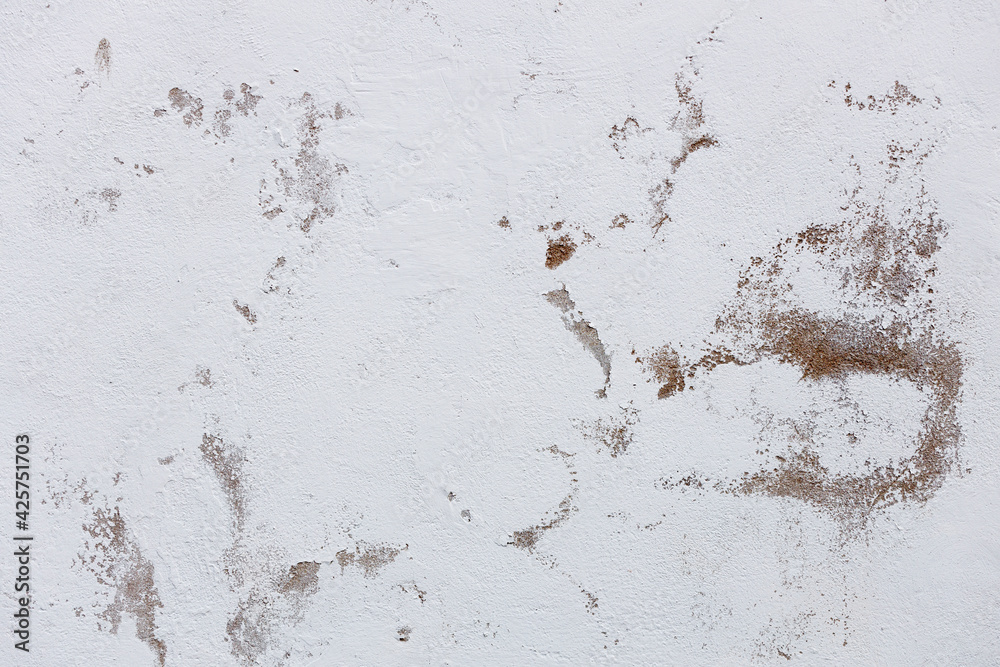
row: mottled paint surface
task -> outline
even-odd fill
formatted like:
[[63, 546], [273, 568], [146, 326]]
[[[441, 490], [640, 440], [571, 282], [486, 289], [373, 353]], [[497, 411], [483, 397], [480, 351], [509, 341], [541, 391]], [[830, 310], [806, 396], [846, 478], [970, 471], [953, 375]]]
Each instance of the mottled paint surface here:
[[[32, 436], [32, 636], [29, 656], [3, 643], [0, 665], [748, 665], [993, 665], [1000, 654], [1000, 449], [997, 444], [1000, 175], [1000, 14], [994, 4], [867, 0], [851, 5], [546, 1], [530, 4], [373, 0], [302, 4], [161, 2], [139, 7], [52, 0], [6, 9], [0, 110], [3, 158], [0, 441]], [[4, 613], [13, 613], [13, 558], [0, 560]], [[13, 454], [0, 476], [13, 499]]]

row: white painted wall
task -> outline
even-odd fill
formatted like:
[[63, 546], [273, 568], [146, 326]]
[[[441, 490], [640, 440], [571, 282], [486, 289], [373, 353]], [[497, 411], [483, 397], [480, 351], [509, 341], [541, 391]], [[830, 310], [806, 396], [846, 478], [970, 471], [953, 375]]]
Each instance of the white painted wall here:
[[[14, 436], [31, 436], [32, 631], [28, 655], [5, 633], [2, 663], [16, 665], [764, 665], [993, 665], [1000, 654], [1000, 460], [997, 455], [998, 205], [998, 14], [996, 4], [900, 0], [822, 3], [544, 1], [531, 3], [417, 1], [112, 3], [23, 0], [4, 6], [0, 77], [0, 240], [0, 411], [6, 544], [13, 544]], [[957, 439], [942, 450], [946, 469], [918, 498], [847, 513], [833, 504], [741, 491], [737, 481], [804, 447], [794, 427], [806, 428], [830, 483], [883, 466], [905, 469], [935, 389], [896, 372], [804, 379], [801, 366], [744, 339], [741, 360], [686, 379], [687, 390], [660, 400], [658, 383], [640, 361], [668, 343], [690, 364], [719, 343], [715, 321], [740, 301], [740, 277], [808, 226], [867, 225], [851, 194], [866, 206], [900, 216], [923, 200], [944, 226], [931, 257], [894, 245], [923, 281], [904, 302], [888, 302], [884, 283], [856, 292], [843, 279], [872, 246], [835, 246], [843, 258], [792, 249], [780, 263], [790, 289], [748, 308], [799, 308], [893, 333], [894, 322], [931, 332], [961, 358]], [[5, 615], [16, 609], [14, 558], [0, 560]], [[546, 268], [547, 244], [565, 235], [577, 247], [568, 261]], [[913, 149], [900, 168], [887, 166], [889, 145]], [[574, 306], [564, 313], [545, 296], [564, 287]], [[713, 141], [679, 158], [702, 135]]]

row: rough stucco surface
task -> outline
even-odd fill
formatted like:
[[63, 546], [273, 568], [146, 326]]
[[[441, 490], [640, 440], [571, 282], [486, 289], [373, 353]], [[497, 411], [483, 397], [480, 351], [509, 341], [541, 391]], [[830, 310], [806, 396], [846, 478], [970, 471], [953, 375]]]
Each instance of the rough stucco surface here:
[[[1000, 15], [995, 4], [897, 0], [826, 3], [544, 1], [525, 4], [444, 1], [73, 3], [9, 2], [3, 13], [2, 130], [0, 433], [10, 453], [17, 433], [32, 436], [32, 652], [15, 651], [8, 632], [0, 663], [23, 665], [993, 665], [1000, 654], [1000, 479], [996, 421], [1000, 175]], [[14, 560], [0, 561], [5, 614], [13, 613]], [[13, 498], [13, 453], [3, 466], [4, 497]], [[8, 545], [14, 518], [0, 522]]]

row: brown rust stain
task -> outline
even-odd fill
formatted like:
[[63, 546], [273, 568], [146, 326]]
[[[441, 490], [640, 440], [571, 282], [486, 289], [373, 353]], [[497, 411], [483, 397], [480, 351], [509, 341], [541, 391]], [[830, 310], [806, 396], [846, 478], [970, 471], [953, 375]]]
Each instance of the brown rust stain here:
[[658, 393], [658, 398], [665, 398], [679, 391], [683, 391], [685, 387], [685, 377], [688, 369], [682, 364], [678, 352], [667, 344], [653, 351], [646, 358], [638, 358], [637, 361], [643, 364], [646, 371], [652, 375], [656, 382], [662, 385]]
[[105, 188], [99, 193], [99, 197], [108, 205], [109, 212], [116, 212], [118, 207], [118, 202], [122, 194], [120, 190], [112, 188]]
[[694, 362], [683, 361], [679, 352], [669, 345], [665, 345], [651, 351], [646, 357], [636, 357], [636, 362], [642, 364], [645, 372], [661, 386], [658, 392], [658, 398], [662, 399], [667, 398], [686, 389], [693, 389], [691, 381], [700, 371], [708, 372], [723, 364], [745, 365], [746, 362], [739, 359], [727, 348], [719, 346], [710, 349]]
[[550, 269], [554, 269], [572, 257], [577, 248], [577, 244], [572, 239], [569, 235], [564, 235], [556, 239], [550, 239], [548, 245], [546, 253], [545, 264], [546, 268]]
[[546, 513], [547, 517], [532, 527], [512, 532], [511, 540], [506, 544], [534, 553], [537, 543], [545, 533], [567, 521], [578, 508], [573, 505], [574, 495], [579, 492], [578, 474], [574, 463], [575, 455], [561, 450], [554, 444], [543, 450], [560, 458], [571, 478], [571, 489], [555, 510]]
[[749, 474], [734, 488], [742, 493], [761, 493], [778, 497], [791, 497], [854, 515], [908, 500], [924, 502], [939, 488], [953, 464], [961, 434], [957, 408], [962, 381], [963, 363], [955, 343], [934, 337], [931, 333], [914, 334], [906, 322], [893, 322], [885, 329], [880, 322], [823, 318], [811, 312], [792, 311], [765, 314], [760, 324], [763, 335], [760, 351], [801, 369], [804, 379], [819, 381], [842, 378], [851, 373], [889, 376], [910, 382], [930, 396], [931, 401], [922, 419], [921, 429], [914, 439], [914, 452], [908, 459], [879, 467], [866, 475], [831, 475], [808, 444], [780, 463], [777, 469]]
[[230, 652], [244, 665], [256, 665], [267, 650], [271, 639], [271, 627], [274, 621], [268, 600], [253, 592], [248, 598], [241, 600], [233, 617], [227, 622], [226, 631], [227, 638], [230, 642]]
[[234, 105], [237, 111], [244, 116], [248, 116], [252, 112], [256, 115], [256, 107], [263, 98], [263, 96], [253, 94], [251, 85], [245, 83], [241, 83], [240, 88], [240, 97], [235, 101]]
[[615, 124], [607, 137], [612, 140], [612, 146], [622, 160], [625, 156], [621, 154], [627, 143], [628, 137], [641, 135], [652, 130], [652, 128], [641, 128], [637, 120], [633, 117], [629, 116], [623, 122], [621, 127]]
[[[846, 192], [840, 222], [811, 226], [777, 243], [768, 257], [753, 257], [738, 279], [735, 297], [718, 317], [712, 337], [722, 342], [695, 363], [685, 364], [668, 345], [640, 360], [661, 386], [660, 397], [673, 395], [695, 376], [724, 364], [751, 364], [767, 358], [799, 368], [804, 383], [834, 383], [848, 400], [847, 376], [880, 376], [911, 384], [928, 400], [919, 431], [913, 437], [911, 454], [859, 474], [832, 473], [822, 462], [822, 442], [815, 442], [808, 422], [795, 427], [787, 455], [776, 457], [777, 465], [746, 473], [742, 479], [716, 483], [716, 488], [738, 494], [756, 494], [801, 500], [825, 510], [853, 525], [872, 512], [902, 502], [927, 502], [954, 467], [962, 435], [958, 414], [964, 365], [958, 344], [948, 337], [933, 301], [934, 256], [947, 230], [924, 186], [920, 171], [929, 151], [893, 142], [886, 146], [882, 184], [869, 190], [864, 182]], [[823, 313], [796, 304], [796, 262], [804, 261], [837, 278], [833, 285], [841, 304], [839, 312]], [[862, 448], [865, 444], [852, 432], [846, 441]], [[900, 100], [908, 100], [902, 87], [894, 92]], [[862, 176], [862, 168], [852, 160], [851, 169]]]
[[145, 558], [116, 506], [112, 509], [96, 507], [89, 523], [83, 524], [83, 530], [92, 539], [85, 544], [89, 555], [79, 554], [79, 559], [84, 566], [93, 573], [100, 584], [111, 587], [114, 591], [114, 599], [98, 617], [110, 624], [109, 631], [115, 635], [119, 630], [123, 614], [130, 614], [135, 620], [137, 638], [149, 646], [161, 667], [166, 664], [167, 647], [164, 641], [157, 637], [156, 611], [163, 607], [155, 584], [153, 564]]
[[303, 202], [308, 210], [297, 222], [299, 229], [307, 234], [319, 223], [332, 217], [336, 209], [336, 187], [341, 176], [350, 172], [344, 164], [334, 163], [320, 150], [320, 139], [323, 128], [323, 121], [336, 116], [318, 108], [311, 94], [307, 92], [293, 105], [301, 108], [302, 112], [296, 123], [296, 138], [300, 147], [289, 165], [281, 165], [276, 159], [272, 163], [277, 171], [277, 177], [261, 180], [260, 203], [263, 215], [272, 220], [288, 210], [276, 202], [276, 196]]
[[226, 89], [223, 93], [224, 105], [215, 111], [213, 127], [215, 135], [222, 140], [231, 135], [232, 129], [231, 121], [238, 115], [246, 117], [252, 112], [256, 115], [256, 106], [264, 97], [253, 94], [251, 85], [245, 83], [241, 83], [239, 97], [233, 89]]
[[[652, 213], [649, 221], [655, 237], [665, 224], [672, 221], [667, 207], [675, 188], [674, 175], [693, 152], [718, 145], [718, 140], [704, 130], [705, 120], [703, 102], [693, 91], [699, 72], [693, 56], [688, 56], [684, 65], [675, 77], [675, 89], [678, 105], [678, 109], [672, 118], [670, 124], [671, 129], [681, 134], [681, 150], [670, 162], [670, 175], [648, 190]], [[707, 41], [714, 41], [710, 36]]]
[[696, 138], [688, 137], [684, 138], [681, 151], [679, 155], [671, 160], [671, 167], [672, 173], [677, 171], [681, 164], [685, 162], [690, 154], [700, 149], [716, 146], [718, 144], [717, 140], [707, 135], [703, 135]]
[[625, 213], [621, 213], [616, 216], [612, 221], [610, 226], [611, 230], [617, 228], [624, 229], [627, 225], [633, 221]]
[[924, 101], [917, 97], [904, 85], [897, 80], [888, 93], [877, 98], [871, 94], [863, 98], [855, 98], [851, 92], [852, 88], [850, 83], [845, 84], [844, 91], [844, 101], [847, 106], [863, 111], [888, 112], [892, 115], [896, 115], [899, 110], [905, 107], [915, 107]]

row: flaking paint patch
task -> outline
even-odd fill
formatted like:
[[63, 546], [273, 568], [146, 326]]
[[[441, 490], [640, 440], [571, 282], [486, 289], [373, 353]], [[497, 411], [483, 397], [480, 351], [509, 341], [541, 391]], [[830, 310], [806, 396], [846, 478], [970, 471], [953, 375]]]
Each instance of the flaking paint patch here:
[[117, 635], [124, 613], [133, 616], [136, 624], [136, 637], [152, 649], [158, 665], [166, 665], [167, 645], [157, 634], [156, 613], [163, 607], [155, 582], [153, 565], [143, 554], [121, 515], [119, 506], [111, 507], [95, 507], [89, 521], [83, 525], [83, 529], [90, 539], [85, 541], [85, 551], [77, 556], [82, 565], [94, 575], [100, 585], [110, 587], [114, 592], [113, 600], [98, 617], [107, 622], [109, 632]]
[[313, 561], [304, 561], [290, 567], [287, 576], [278, 586], [278, 591], [282, 593], [294, 593], [302, 595], [310, 595], [316, 593], [319, 588], [319, 577], [320, 563]]

